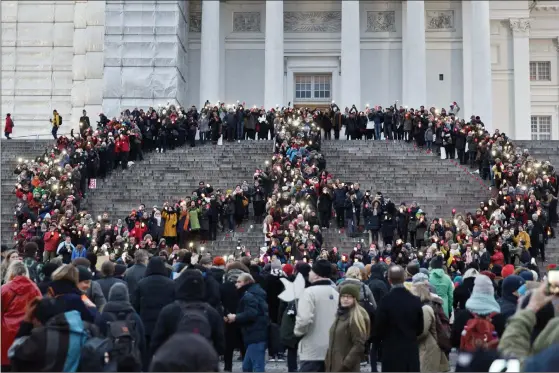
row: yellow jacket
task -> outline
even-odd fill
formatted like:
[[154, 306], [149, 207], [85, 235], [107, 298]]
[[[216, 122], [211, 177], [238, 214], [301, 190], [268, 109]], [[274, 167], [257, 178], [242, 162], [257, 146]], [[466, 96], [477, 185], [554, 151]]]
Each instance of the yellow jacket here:
[[165, 220], [165, 224], [163, 236], [166, 237], [177, 237], [177, 233], [176, 228], [178, 220], [177, 215], [175, 212], [168, 213], [170, 212], [163, 210], [161, 214], [162, 218], [166, 219]]
[[518, 245], [520, 241], [520, 240], [524, 240], [526, 244], [525, 246], [526, 248], [527, 249], [531, 247], [530, 237], [528, 233], [524, 231], [523, 232], [519, 232], [516, 237], [515, 236], [513, 240], [516, 246], [517, 245]]

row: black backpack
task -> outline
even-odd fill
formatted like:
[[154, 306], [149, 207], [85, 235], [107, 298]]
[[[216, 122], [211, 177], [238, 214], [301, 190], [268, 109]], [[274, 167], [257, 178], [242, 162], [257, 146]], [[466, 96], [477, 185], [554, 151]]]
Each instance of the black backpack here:
[[137, 339], [136, 322], [133, 318], [134, 312], [114, 314], [108, 312], [104, 314], [113, 320], [108, 323], [108, 326], [106, 338], [95, 336], [91, 336], [82, 348], [79, 371], [84, 372], [106, 372], [129, 371], [141, 371], [141, 358]]
[[182, 314], [181, 318], [178, 324], [177, 331], [198, 334], [205, 337], [208, 341], [212, 342], [212, 330], [209, 319], [206, 305], [202, 303], [192, 303], [181, 301], [175, 301], [180, 306]]

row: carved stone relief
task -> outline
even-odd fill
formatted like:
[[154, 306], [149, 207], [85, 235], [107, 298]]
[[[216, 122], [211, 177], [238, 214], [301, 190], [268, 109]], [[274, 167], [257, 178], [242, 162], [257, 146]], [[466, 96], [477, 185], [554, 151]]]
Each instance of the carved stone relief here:
[[189, 28], [189, 32], [201, 32], [202, 17], [202, 13], [200, 12], [191, 12], [189, 18], [190, 23]]
[[396, 32], [395, 17], [395, 11], [367, 11], [367, 27], [366, 32]]
[[530, 19], [526, 18], [522, 18], [520, 19], [516, 18], [512, 18], [510, 19], [509, 20], [509, 25], [513, 33], [528, 33], [530, 30]]
[[260, 12], [233, 12], [233, 32], [261, 32], [261, 17]]
[[341, 11], [317, 11], [315, 12], [284, 12], [284, 32], [301, 33], [305, 32], [309, 33], [326, 32], [341, 32]]
[[454, 10], [427, 10], [426, 13], [426, 23], [425, 21], [427, 31], [446, 31], [455, 29]]

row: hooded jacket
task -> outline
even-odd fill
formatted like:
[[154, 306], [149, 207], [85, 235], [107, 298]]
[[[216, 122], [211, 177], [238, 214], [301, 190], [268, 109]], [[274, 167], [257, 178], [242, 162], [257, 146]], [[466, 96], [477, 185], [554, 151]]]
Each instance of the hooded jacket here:
[[197, 303], [203, 305], [207, 314], [209, 323], [212, 329], [211, 341], [216, 351], [220, 356], [224, 351], [224, 341], [223, 320], [219, 313], [207, 303], [204, 302], [205, 296], [205, 277], [197, 270], [186, 269], [175, 281], [174, 288], [175, 289], [176, 301], [167, 305], [161, 310], [151, 337], [150, 348], [152, 355], [175, 333], [182, 317], [182, 311], [181, 306], [177, 301], [189, 303]]
[[444, 269], [438, 268], [431, 270], [429, 278], [429, 283], [435, 288], [437, 295], [443, 299], [443, 310], [448, 318], [452, 312], [454, 292], [454, 286], [449, 276], [445, 274]]
[[174, 281], [167, 276], [167, 271], [163, 259], [159, 257], [152, 257], [148, 263], [144, 278], [139, 281], [134, 295], [132, 298], [133, 302], [132, 305], [141, 318], [144, 325], [146, 336], [150, 337], [160, 312], [165, 306], [173, 302], [175, 298], [175, 292]]
[[268, 305], [266, 299], [266, 292], [261, 288], [259, 284], [253, 283], [240, 288], [241, 297], [236, 312], [236, 317], [235, 322], [240, 326], [245, 346], [256, 343], [267, 342], [268, 338], [268, 325], [269, 321], [268, 312]]
[[154, 356], [149, 372], [219, 372], [219, 357], [210, 343], [202, 336], [190, 333], [177, 333], [170, 338]]
[[377, 306], [380, 305], [382, 298], [388, 293], [389, 289], [388, 285], [384, 278], [384, 270], [382, 264], [376, 264], [371, 267], [371, 274], [369, 278], [369, 282], [368, 285], [371, 291]]
[[[129, 298], [129, 294], [127, 286], [119, 283], [114, 285], [111, 289], [109, 295], [109, 301], [105, 306], [102, 313], [98, 314], [95, 323], [98, 327], [102, 335], [107, 335], [110, 321], [111, 323], [116, 318], [119, 320], [124, 320], [128, 317], [131, 317], [135, 324], [135, 331], [134, 335], [135, 341], [140, 353], [140, 356], [144, 356], [147, 352], [146, 350], [145, 331], [143, 323], [140, 317], [136, 312], [130, 303]], [[132, 316], [127, 316], [131, 314]]]
[[34, 297], [40, 297], [41, 293], [36, 285], [28, 277], [22, 276], [18, 276], [1, 287], [1, 293], [2, 305], [1, 320], [1, 328], [2, 332], [1, 337], [1, 365], [10, 365], [7, 355], [8, 349], [14, 340], [19, 329], [20, 324], [24, 318], [27, 306]]
[[130, 302], [134, 305], [134, 298], [139, 281], [144, 278], [147, 270], [147, 266], [141, 263], [137, 263], [127, 269], [124, 275], [124, 280], [127, 284], [130, 295]]
[[127, 283], [120, 279], [113, 276], [108, 276], [110, 277], [104, 277], [100, 279], [96, 280], [96, 281], [100, 286], [102, 291], [105, 298], [107, 300], [109, 296], [109, 292], [111, 288], [114, 284], [119, 283], [126, 285], [126, 284]]

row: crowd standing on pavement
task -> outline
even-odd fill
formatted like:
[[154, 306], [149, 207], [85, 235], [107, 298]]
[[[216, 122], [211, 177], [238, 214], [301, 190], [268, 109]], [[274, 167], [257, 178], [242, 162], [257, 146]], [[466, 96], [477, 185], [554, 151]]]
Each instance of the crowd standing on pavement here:
[[[124, 112], [119, 120], [102, 117], [94, 131], [85, 112], [81, 119], [80, 135], [57, 138], [56, 146], [34, 160], [21, 161], [17, 168], [15, 250], [2, 247], [2, 368], [7, 370], [124, 371], [216, 371], [220, 355], [226, 371], [232, 370], [233, 351], [241, 350], [244, 371], [264, 371], [268, 359], [286, 360], [289, 371], [356, 371], [367, 361], [375, 372], [380, 361], [383, 371], [448, 371], [450, 349], [457, 348], [463, 355], [456, 368], [473, 369], [474, 364], [499, 364], [499, 357], [512, 357], [524, 370], [551, 368], [559, 339], [556, 314], [559, 286], [555, 264], [546, 264], [545, 245], [557, 221], [557, 180], [553, 165], [533, 159], [528, 152], [517, 149], [504, 133], [487, 133], [480, 118], [473, 117], [467, 122], [457, 119], [458, 107], [454, 102], [450, 111], [368, 108], [359, 113], [355, 107], [342, 112], [334, 102], [329, 111], [283, 108], [245, 110], [243, 105], [207, 105], [201, 114], [169, 106], [156, 110]], [[112, 221], [108, 212], [95, 219], [79, 206], [86, 193], [87, 179], [105, 176], [118, 165], [126, 169], [131, 160], [142, 159], [144, 150], [160, 151], [194, 141], [197, 129], [206, 117], [212, 143], [226, 132], [226, 140], [252, 139], [274, 137], [275, 150], [271, 161], [255, 172], [253, 186], [243, 182], [230, 191], [216, 191], [203, 181], [191, 197], [148, 210], [142, 205], [126, 218]], [[453, 217], [429, 219], [417, 203], [396, 205], [380, 192], [361, 191], [359, 184], [338, 181], [327, 171], [321, 144], [332, 132], [338, 137], [414, 141], [417, 147], [437, 152], [437, 133], [449, 159], [457, 152], [461, 162], [477, 168], [482, 178], [490, 180], [495, 193], [473, 213], [453, 212]], [[192, 239], [213, 240], [218, 228], [233, 230], [246, 220], [251, 203], [255, 222], [262, 222], [263, 248], [240, 248], [232, 256], [218, 257], [191, 248]], [[368, 249], [359, 242], [349, 253], [342, 248], [327, 248], [322, 235], [333, 217], [339, 230], [351, 236], [362, 230], [370, 232]], [[278, 296], [291, 281], [301, 288], [296, 299], [285, 303]]]

